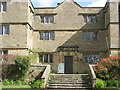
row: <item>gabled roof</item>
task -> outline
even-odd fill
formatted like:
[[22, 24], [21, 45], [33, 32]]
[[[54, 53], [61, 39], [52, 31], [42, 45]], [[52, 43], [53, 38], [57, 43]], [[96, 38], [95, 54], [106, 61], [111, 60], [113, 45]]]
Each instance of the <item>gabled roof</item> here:
[[35, 7], [35, 9], [54, 9], [60, 6], [62, 3], [67, 2], [72, 2], [76, 5], [81, 8], [104, 8], [102, 7], [83, 7], [76, 2], [77, 1], [71, 0], [64, 0], [63, 2], [59, 3], [58, 4], [56, 7]]
[[61, 5], [62, 3], [67, 2], [72, 2], [76, 4], [78, 6], [82, 8], [78, 3], [73, 0], [64, 0], [63, 2], [59, 3], [59, 5], [57, 7]]

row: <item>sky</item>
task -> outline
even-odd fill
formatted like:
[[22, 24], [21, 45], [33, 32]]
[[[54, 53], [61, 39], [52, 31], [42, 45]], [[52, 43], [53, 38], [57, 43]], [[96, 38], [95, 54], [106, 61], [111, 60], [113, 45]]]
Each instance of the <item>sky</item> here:
[[[107, 0], [73, 0], [76, 2], [81, 6], [86, 7], [104, 7], [106, 3]], [[64, 1], [65, 0], [30, 0], [32, 1], [34, 6], [37, 7], [53, 7], [57, 6], [57, 3], [60, 3]]]

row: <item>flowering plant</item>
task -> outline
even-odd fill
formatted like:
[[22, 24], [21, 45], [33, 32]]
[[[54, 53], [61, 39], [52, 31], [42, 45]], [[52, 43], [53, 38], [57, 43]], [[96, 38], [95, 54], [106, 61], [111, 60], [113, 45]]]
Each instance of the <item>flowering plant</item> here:
[[105, 80], [112, 79], [119, 79], [120, 81], [120, 76], [119, 78], [120, 72], [120, 55], [116, 56], [110, 56], [106, 58], [102, 58], [100, 61], [100, 62], [97, 63], [96, 66], [95, 70], [97, 75], [97, 77], [98, 77]]

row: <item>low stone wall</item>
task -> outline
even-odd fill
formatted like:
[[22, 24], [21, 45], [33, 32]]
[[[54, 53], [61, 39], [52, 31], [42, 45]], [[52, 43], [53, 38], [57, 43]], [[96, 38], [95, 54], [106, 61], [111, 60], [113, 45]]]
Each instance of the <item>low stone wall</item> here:
[[43, 84], [43, 88], [45, 88], [50, 74], [50, 65], [42, 65], [46, 67], [43, 74], [41, 78]]
[[33, 79], [41, 79], [41, 78], [46, 67], [45, 66], [37, 65], [33, 65], [35, 66], [31, 66], [29, 70], [28, 75], [26, 77], [27, 81], [29, 81]]
[[37, 65], [31, 66], [29, 72], [27, 77], [26, 75], [27, 80], [29, 81], [33, 79], [38, 79], [42, 80], [43, 86], [43, 88], [45, 88], [49, 77], [50, 71], [50, 65], [46, 65], [42, 64], [41, 65]]
[[93, 66], [96, 66], [94, 64], [90, 64], [89, 66], [89, 70], [88, 73], [91, 79], [92, 87], [94, 90], [96, 83], [96, 75], [94, 71]]

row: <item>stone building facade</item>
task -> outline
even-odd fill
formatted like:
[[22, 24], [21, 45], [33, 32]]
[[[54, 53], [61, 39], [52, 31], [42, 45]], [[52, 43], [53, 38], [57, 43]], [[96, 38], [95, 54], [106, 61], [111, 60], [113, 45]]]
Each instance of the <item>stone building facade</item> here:
[[14, 0], [8, 0], [7, 2], [0, 0], [0, 50], [0, 54], [5, 55], [3, 54], [24, 55], [28, 55], [30, 51], [34, 51], [37, 55], [37, 59], [33, 60], [32, 64], [37, 64], [42, 63], [51, 65], [53, 70], [57, 72], [59, 71], [58, 68], [60, 64], [64, 66], [64, 73], [85, 73], [88, 68], [88, 64], [94, 64], [100, 60], [100, 58], [109, 56], [110, 55], [116, 55], [120, 53], [120, 31], [119, 26], [120, 28], [119, 22], [120, 18], [119, 17], [120, 7], [119, 0], [118, 0], [114, 2], [107, 2], [105, 6], [106, 7], [82, 7], [74, 1], [72, 0], [66, 0], [61, 3], [60, 3], [55, 7], [43, 7], [37, 8], [32, 5], [31, 1], [27, 0], [19, 0], [15, 3]]

